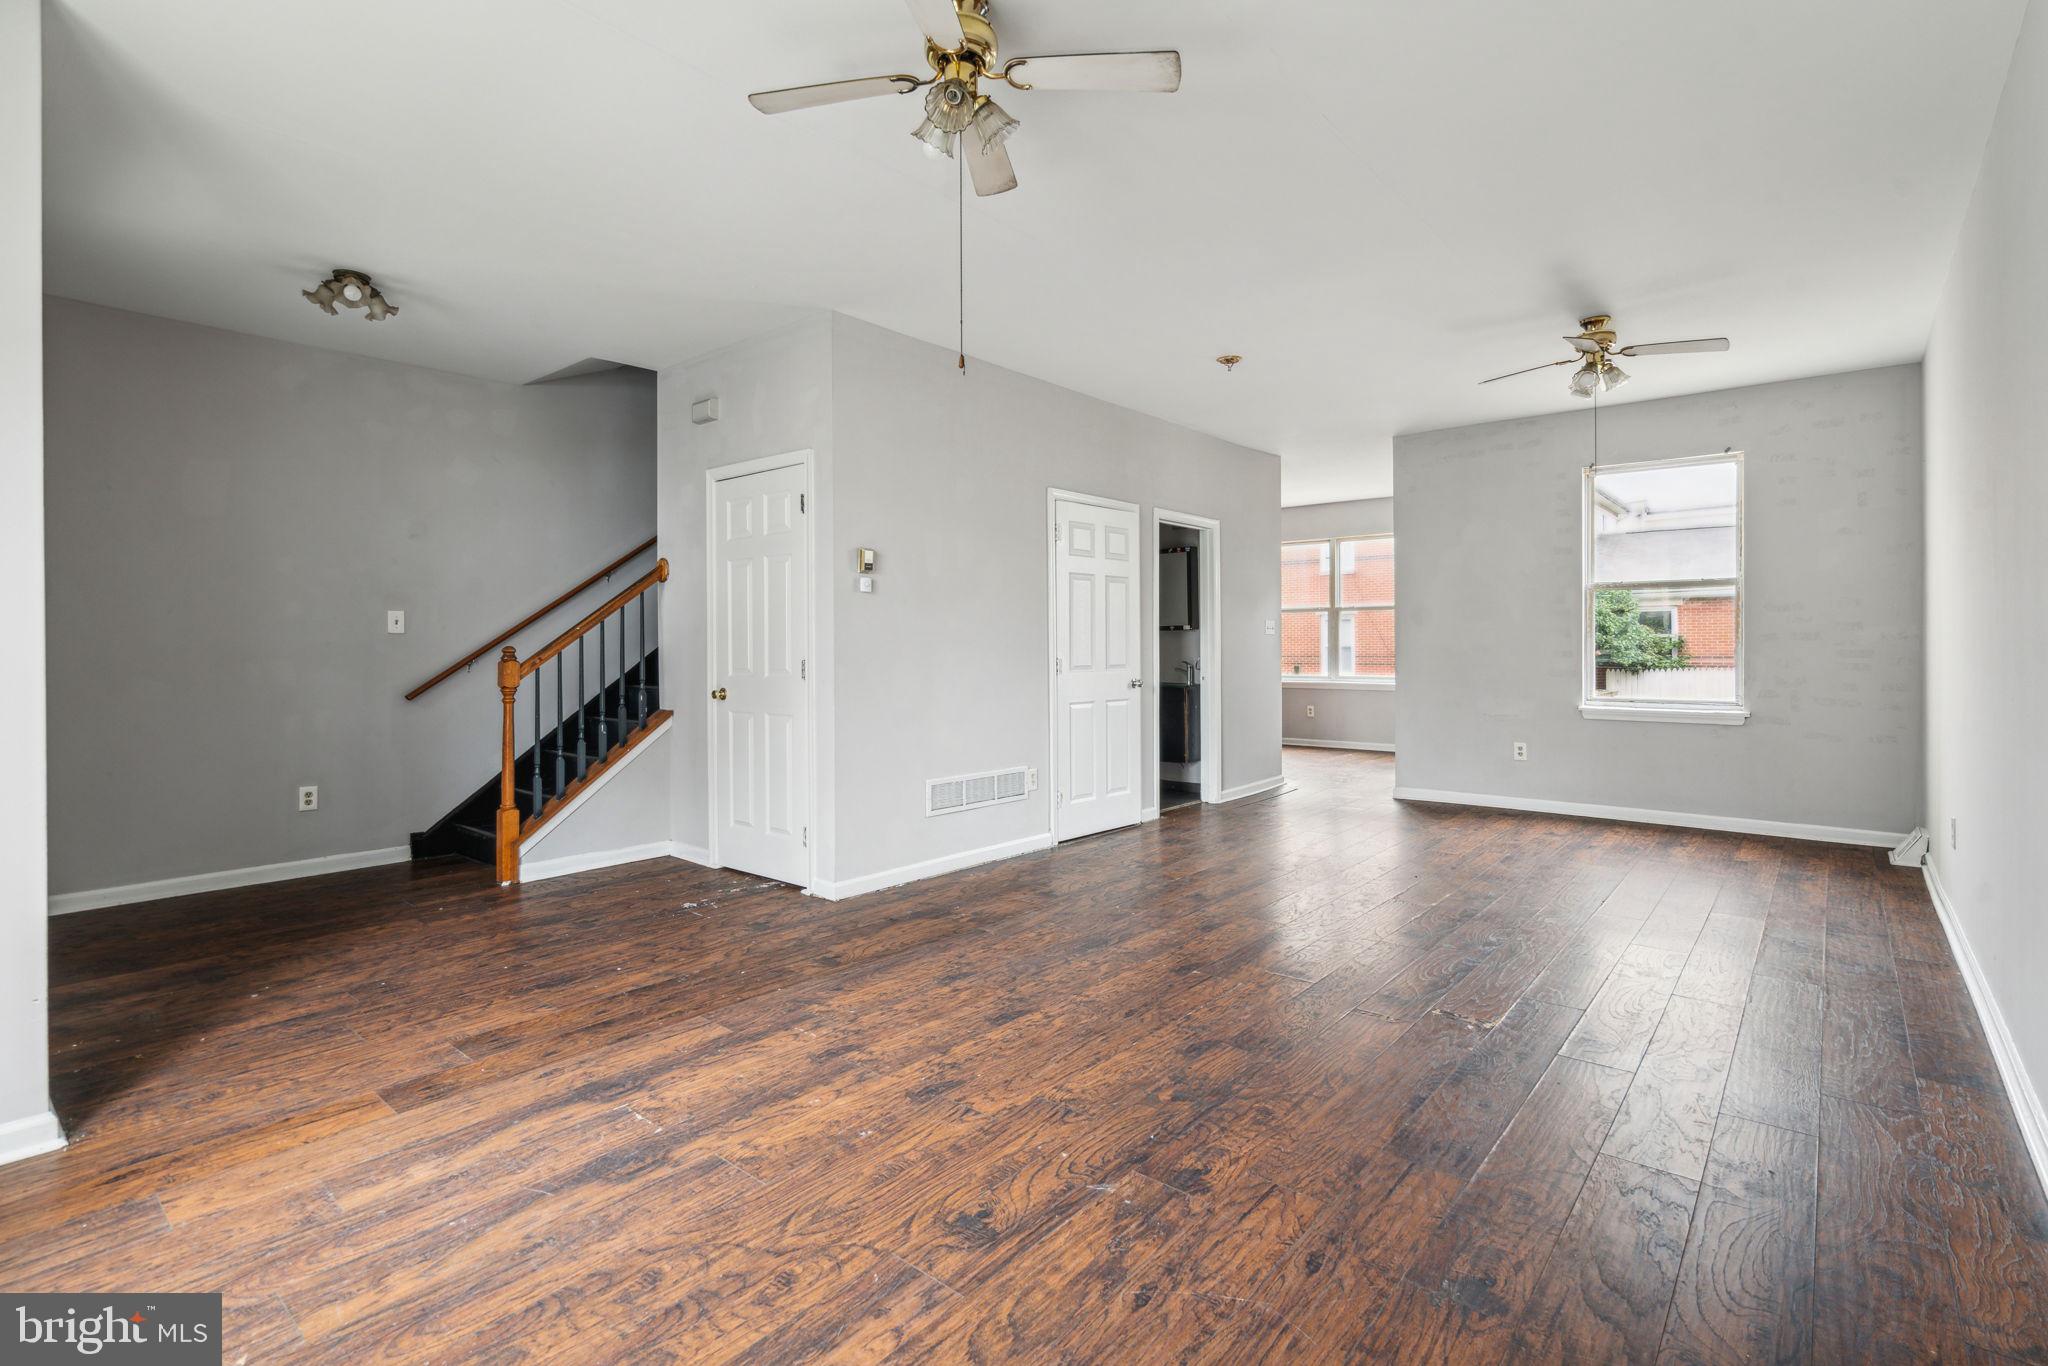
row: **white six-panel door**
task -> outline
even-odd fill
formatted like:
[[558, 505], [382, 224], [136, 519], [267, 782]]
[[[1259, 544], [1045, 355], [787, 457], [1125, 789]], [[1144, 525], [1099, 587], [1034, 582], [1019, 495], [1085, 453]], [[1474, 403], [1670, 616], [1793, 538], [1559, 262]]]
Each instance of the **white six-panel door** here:
[[1140, 613], [1138, 521], [1136, 511], [1055, 500], [1055, 839], [1065, 840], [1139, 822], [1141, 816], [1142, 680], [1139, 674]]
[[717, 481], [712, 484], [712, 642], [713, 818], [717, 858], [722, 865], [799, 885], [809, 882], [807, 839], [809, 762], [806, 701], [809, 578], [804, 466], [796, 465]]

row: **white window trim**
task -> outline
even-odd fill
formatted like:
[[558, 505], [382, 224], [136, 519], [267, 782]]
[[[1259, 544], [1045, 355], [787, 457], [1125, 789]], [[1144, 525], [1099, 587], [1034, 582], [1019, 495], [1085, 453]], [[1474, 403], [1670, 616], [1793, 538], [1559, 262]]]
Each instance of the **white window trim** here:
[[1629, 701], [1583, 701], [1579, 709], [1582, 717], [1591, 720], [1639, 721], [1729, 725], [1745, 724], [1749, 711], [1741, 706], [1705, 706], [1684, 702]]
[[1389, 531], [1301, 538], [1283, 541], [1282, 546], [1323, 545], [1329, 552], [1329, 597], [1323, 605], [1282, 607], [1282, 622], [1289, 613], [1301, 614], [1320, 613], [1328, 618], [1330, 628], [1328, 642], [1330, 673], [1311, 675], [1282, 674], [1282, 688], [1308, 688], [1345, 691], [1393, 691], [1398, 683], [1396, 675], [1347, 676], [1334, 672], [1340, 647], [1341, 615], [1346, 612], [1396, 610], [1397, 603], [1392, 601], [1363, 604], [1339, 604], [1340, 573], [1338, 545], [1344, 542], [1394, 539], [1394, 532]]
[[[1588, 720], [1657, 721], [1693, 724], [1741, 725], [1748, 719], [1746, 668], [1747, 587], [1746, 582], [1746, 460], [1743, 452], [1730, 450], [1697, 456], [1585, 467], [1582, 472], [1582, 615], [1578, 646], [1583, 664], [1579, 713]], [[1592, 646], [1596, 530], [1595, 481], [1598, 474], [1688, 467], [1694, 465], [1733, 462], [1737, 480], [1736, 522], [1737, 562], [1733, 583], [1737, 609], [1735, 653], [1736, 700], [1728, 704], [1704, 704], [1694, 701], [1615, 700], [1597, 697], [1594, 692], [1596, 668]], [[1718, 579], [1705, 582], [1724, 585], [1728, 580]], [[1673, 580], [1664, 586], [1685, 586]]]
[[1282, 675], [1282, 686], [1286, 689], [1309, 689], [1331, 691], [1393, 691], [1397, 685], [1394, 677], [1386, 676], [1339, 677], [1301, 675], [1297, 676]]

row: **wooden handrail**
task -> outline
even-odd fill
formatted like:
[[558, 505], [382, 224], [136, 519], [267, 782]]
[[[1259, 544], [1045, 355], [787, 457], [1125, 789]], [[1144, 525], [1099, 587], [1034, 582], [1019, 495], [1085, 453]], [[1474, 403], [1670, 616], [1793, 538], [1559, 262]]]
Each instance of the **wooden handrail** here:
[[564, 651], [567, 647], [596, 628], [599, 622], [608, 618], [656, 583], [666, 582], [669, 576], [668, 561], [664, 558], [658, 560], [654, 569], [597, 608], [519, 665], [519, 677], [523, 679]]
[[649, 539], [587, 578], [546, 605], [478, 647], [437, 674], [405, 694], [405, 701], [415, 700], [451, 677], [465, 669], [524, 629], [545, 618], [584, 592], [655, 546], [658, 539]]
[[[505, 644], [497, 663], [497, 680], [502, 702], [501, 768], [495, 834], [497, 879], [502, 886], [519, 881], [520, 844], [525, 835], [643, 741], [653, 728], [670, 718], [666, 710], [638, 716], [636, 729], [622, 734], [617, 746], [607, 745], [601, 733], [599, 758], [584, 771], [582, 731], [582, 671], [580, 654], [577, 672], [579, 778], [558, 791], [544, 804], [544, 782], [541, 771], [543, 734], [538, 713], [541, 683], [535, 683], [534, 812], [523, 822], [518, 809], [516, 781], [516, 704], [519, 690], [525, 680], [616, 613], [620, 615], [619, 689], [621, 714], [628, 714], [624, 607], [669, 578], [669, 562], [662, 557], [648, 573], [605, 602], [522, 663], [513, 645]], [[645, 606], [642, 602], [641, 689], [645, 691], [647, 650]], [[604, 679], [604, 649], [600, 647], [598, 703], [601, 711], [609, 685]], [[563, 678], [557, 666], [557, 735], [561, 730]]]

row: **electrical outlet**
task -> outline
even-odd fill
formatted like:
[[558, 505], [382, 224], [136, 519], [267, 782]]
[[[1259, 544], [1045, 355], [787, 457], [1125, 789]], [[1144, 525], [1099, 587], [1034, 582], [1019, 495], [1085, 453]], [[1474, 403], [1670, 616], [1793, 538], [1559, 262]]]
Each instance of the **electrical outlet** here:
[[318, 810], [318, 786], [301, 786], [298, 790], [298, 798], [297, 809], [302, 812]]
[[1027, 768], [1027, 791], [1035, 791], [1038, 786], [1038, 773], [1035, 767]]
[[1316, 714], [1316, 710], [1313, 704], [1306, 705], [1306, 716], [1310, 718], [1314, 718]]
[[1528, 747], [1525, 741], [1514, 741], [1512, 749], [1512, 756], [1515, 761], [1528, 761]]
[[406, 629], [405, 620], [405, 612], [401, 610], [389, 610], [387, 614], [387, 634], [404, 634]]
[[1272, 619], [1267, 619], [1265, 623], [1265, 633], [1270, 636], [1277, 634], [1277, 622]]

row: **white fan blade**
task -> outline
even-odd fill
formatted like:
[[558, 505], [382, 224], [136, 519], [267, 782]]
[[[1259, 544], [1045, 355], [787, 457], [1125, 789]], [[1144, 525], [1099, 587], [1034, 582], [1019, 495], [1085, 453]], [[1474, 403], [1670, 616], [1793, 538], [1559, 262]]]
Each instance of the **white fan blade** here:
[[927, 39], [939, 48], [951, 51], [959, 51], [965, 47], [965, 38], [953, 0], [905, 0], [914, 21]]
[[1729, 339], [1722, 337], [1636, 345], [1622, 348], [1619, 353], [1624, 356], [1637, 356], [1686, 353], [1723, 352], [1729, 350], [1730, 344]]
[[1013, 84], [1025, 89], [1084, 91], [1126, 91], [1170, 93], [1178, 90], [1181, 80], [1181, 57], [1177, 51], [1082, 54], [1019, 58], [1006, 63], [1004, 74]]
[[765, 114], [776, 114], [885, 95], [906, 93], [919, 87], [919, 79], [906, 75], [874, 77], [758, 92], [747, 97], [754, 107]]
[[1582, 336], [1565, 336], [1566, 341], [1583, 354], [1597, 354], [1600, 348], [1598, 343]]
[[1553, 368], [1557, 366], [1579, 364], [1580, 358], [1576, 356], [1531, 367], [1480, 381], [1482, 385], [1491, 383], [1548, 368]]
[[1005, 144], [999, 144], [985, 152], [974, 142], [971, 130], [959, 137], [956, 154], [965, 158], [976, 194], [983, 197], [999, 194], [1018, 188], [1018, 181]]

